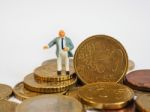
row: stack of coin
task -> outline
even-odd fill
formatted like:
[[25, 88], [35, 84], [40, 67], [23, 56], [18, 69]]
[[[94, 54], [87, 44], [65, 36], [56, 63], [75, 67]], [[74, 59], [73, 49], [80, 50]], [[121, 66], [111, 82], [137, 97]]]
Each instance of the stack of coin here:
[[74, 86], [77, 80], [76, 74], [74, 72], [72, 61], [71, 59], [70, 62], [70, 74], [68, 75], [65, 74], [65, 70], [64, 72], [63, 70], [61, 75], [57, 75], [57, 69], [56, 71], [57, 66], [56, 59], [52, 59], [45, 62], [39, 67], [34, 70], [34, 72], [26, 76], [25, 75], [24, 81], [16, 85], [13, 90], [15, 94], [18, 99], [22, 100], [36, 96], [44, 94], [65, 94], [68, 90], [69, 89]]
[[[126, 51], [121, 43], [115, 39], [109, 36], [105, 35], [96, 35], [88, 38], [81, 43], [77, 49], [75, 53], [74, 60], [70, 60], [70, 75], [66, 75], [66, 71], [62, 71], [61, 76], [57, 75], [57, 66], [56, 59], [46, 60], [48, 61], [43, 62], [41, 66], [35, 69], [34, 72], [28, 75], [24, 79], [24, 81], [16, 85], [14, 92], [18, 98], [23, 99], [31, 98], [32, 99], [25, 100], [22, 104], [18, 106], [16, 112], [24, 112], [28, 111], [33, 112], [49, 111], [58, 112], [84, 112], [83, 108], [80, 102], [84, 105], [84, 109], [88, 112], [137, 112], [136, 107], [141, 111], [149, 112], [149, 94], [143, 96], [143, 93], [137, 97], [136, 103], [135, 105], [134, 92], [139, 93], [146, 90], [148, 94], [150, 90], [150, 76], [150, 70], [140, 70], [131, 72], [128, 74], [126, 73], [134, 69], [135, 65], [132, 60], [128, 60], [128, 56]], [[70, 88], [77, 82], [80, 82], [74, 88]], [[63, 93], [69, 96], [62, 96]], [[39, 97], [30, 98], [37, 95]], [[69, 98], [73, 96], [75, 98]], [[127, 85], [122, 85], [125, 83]], [[44, 94], [48, 94], [49, 95], [43, 95]], [[77, 73], [78, 79], [76, 76]]]
[[128, 68], [128, 61], [129, 63], [128, 57], [126, 51], [121, 43], [115, 39], [109, 36], [105, 35], [96, 35], [88, 38], [81, 43], [77, 49], [75, 53], [74, 60], [74, 65], [75, 71], [81, 81], [86, 85], [78, 89], [77, 95], [79, 99], [86, 107], [88, 106], [95, 109], [118, 109], [122, 108], [126, 106], [133, 100], [134, 94], [133, 90], [126, 86], [118, 83], [122, 81], [128, 70], [130, 70], [134, 68], [134, 66], [131, 67], [133, 68]]

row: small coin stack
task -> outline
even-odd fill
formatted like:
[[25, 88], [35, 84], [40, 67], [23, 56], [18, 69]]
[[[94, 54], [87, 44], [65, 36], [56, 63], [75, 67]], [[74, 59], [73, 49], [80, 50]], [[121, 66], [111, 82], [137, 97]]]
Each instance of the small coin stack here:
[[24, 81], [18, 84], [14, 87], [14, 93], [18, 99], [22, 100], [36, 96], [44, 94], [56, 94], [60, 95], [61, 94], [65, 94], [68, 90], [70, 88], [74, 86], [77, 80], [76, 74], [74, 74], [73, 63], [72, 65], [72, 60], [70, 60], [70, 74], [68, 75], [65, 74], [65, 71], [62, 71], [62, 73], [59, 77], [57, 74], [57, 69], [56, 71], [57, 66], [56, 59], [52, 59], [45, 62], [39, 67], [34, 70], [34, 72], [26, 76], [25, 75]]

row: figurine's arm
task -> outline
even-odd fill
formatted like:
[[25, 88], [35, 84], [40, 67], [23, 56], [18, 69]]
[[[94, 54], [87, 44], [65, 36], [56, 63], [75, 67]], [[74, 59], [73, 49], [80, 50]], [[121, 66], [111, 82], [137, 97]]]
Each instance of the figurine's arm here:
[[44, 46], [43, 49], [47, 49], [51, 47], [55, 44], [56, 44], [56, 38], [52, 40], [49, 44]]
[[49, 41], [48, 47], [51, 48], [55, 43], [56, 45], [56, 38], [54, 39], [50, 42]]

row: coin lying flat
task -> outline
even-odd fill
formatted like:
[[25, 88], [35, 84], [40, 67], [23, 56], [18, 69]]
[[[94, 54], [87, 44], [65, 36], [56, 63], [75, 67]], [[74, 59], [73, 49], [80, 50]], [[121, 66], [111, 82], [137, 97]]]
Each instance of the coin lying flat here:
[[128, 103], [128, 102], [132, 100], [134, 96], [134, 94], [133, 90], [132, 90], [126, 86], [119, 84], [111, 82], [100, 82], [96, 83], [88, 84], [80, 88], [79, 87], [78, 95], [80, 99], [83, 103], [84, 104], [92, 107], [96, 109], [119, 109], [126, 106]]
[[142, 95], [137, 98], [136, 103], [136, 104], [138, 108], [141, 112], [150, 112], [150, 94], [144, 94], [146, 95]]
[[100, 82], [119, 82], [126, 73], [128, 68], [128, 57], [126, 52], [122, 44], [113, 38], [109, 36], [105, 35], [95, 35], [85, 40], [80, 44], [75, 53], [74, 60], [74, 67], [75, 71], [80, 79], [85, 83]]
[[135, 67], [135, 63], [131, 60], [129, 60], [128, 69], [128, 71], [130, 71], [134, 69]]
[[17, 104], [17, 103], [4, 100], [0, 100], [0, 112], [15, 112], [15, 111]]
[[76, 83], [77, 79], [76, 77], [72, 78], [72, 79], [59, 82], [37, 82], [34, 78], [34, 74], [31, 74], [27, 75], [24, 79], [24, 84], [25, 88], [26, 88], [31, 91], [43, 93], [54, 93], [66, 91], [72, 86]]
[[125, 76], [124, 83], [134, 89], [139, 90], [146, 91], [150, 91], [150, 70], [146, 69], [148, 70], [144, 69], [146, 70], [138, 70], [131, 72]]
[[9, 97], [12, 93], [12, 88], [9, 86], [4, 84], [0, 84], [0, 99], [8, 99]]
[[67, 96], [57, 95], [41, 95], [43, 96], [39, 96], [26, 100], [21, 104], [17, 106], [16, 111], [17, 112], [83, 112], [83, 108], [81, 103], [77, 100], [73, 98]]
[[89, 109], [85, 112], [137, 112], [135, 108], [135, 104], [133, 103], [132, 103], [127, 106], [121, 109], [117, 109], [113, 110], [115, 109], [109, 110], [100, 110], [96, 109], [98, 110], [94, 109]]
[[[23, 82], [20, 83], [19, 83], [14, 87], [13, 91], [17, 99], [22, 100], [23, 100], [33, 97], [41, 95], [43, 95], [43, 93], [33, 92], [25, 88]], [[56, 93], [54, 94], [61, 95], [62, 95], [66, 93], [68, 91], [63, 91], [65, 92]]]
[[74, 72], [73, 64], [73, 60], [70, 60], [70, 74], [68, 75], [66, 75], [65, 66], [63, 66], [62, 74], [59, 76], [57, 74], [57, 68], [56, 70], [57, 66], [57, 60], [55, 59], [51, 59], [53, 60], [50, 60], [46, 63], [48, 64], [45, 64], [39, 67], [34, 70], [35, 78], [36, 80], [47, 81], [57, 81], [68, 80], [72, 78], [73, 78]]

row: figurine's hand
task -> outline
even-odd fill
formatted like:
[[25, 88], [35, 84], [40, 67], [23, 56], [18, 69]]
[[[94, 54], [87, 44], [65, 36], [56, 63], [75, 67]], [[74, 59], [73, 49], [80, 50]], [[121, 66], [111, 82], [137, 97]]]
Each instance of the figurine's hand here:
[[66, 51], [69, 51], [69, 47], [66, 47], [62, 50]]
[[49, 48], [48, 45], [46, 45], [42, 47], [44, 48], [42, 49], [48, 49]]

